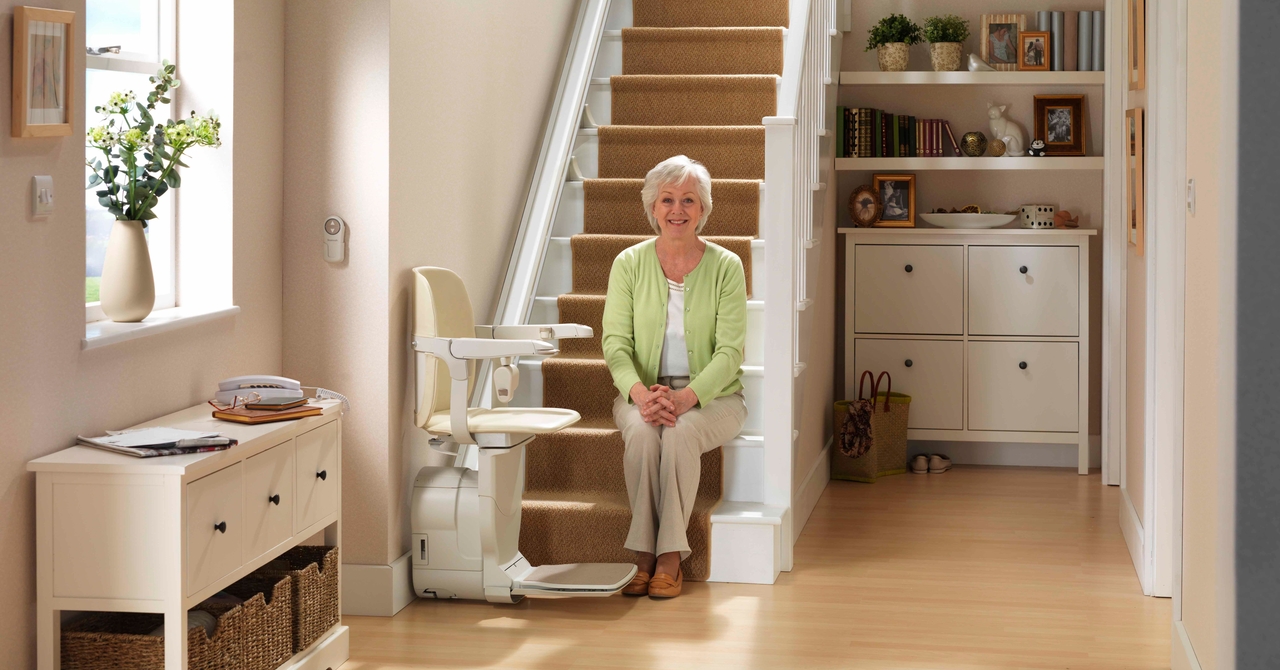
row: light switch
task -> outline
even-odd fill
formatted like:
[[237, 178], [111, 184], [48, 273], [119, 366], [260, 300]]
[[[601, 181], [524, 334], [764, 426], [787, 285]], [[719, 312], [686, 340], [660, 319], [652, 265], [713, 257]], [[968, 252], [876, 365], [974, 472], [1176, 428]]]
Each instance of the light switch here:
[[39, 175], [32, 178], [32, 217], [45, 218], [54, 212], [54, 190], [52, 176]]

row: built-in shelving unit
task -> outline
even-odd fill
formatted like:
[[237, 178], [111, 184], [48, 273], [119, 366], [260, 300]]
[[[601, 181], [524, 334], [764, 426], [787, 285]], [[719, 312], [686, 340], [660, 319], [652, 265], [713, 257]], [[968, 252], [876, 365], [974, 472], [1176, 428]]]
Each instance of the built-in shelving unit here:
[[886, 72], [876, 71], [845, 71], [840, 73], [839, 84], [844, 85], [1023, 85], [1046, 86], [1070, 86], [1103, 85], [1106, 73], [1102, 71], [1053, 71], [1039, 72], [1017, 71], [983, 71], [979, 72], [961, 71], [942, 72], [924, 71]]
[[879, 171], [970, 170], [1103, 170], [1105, 160], [1100, 156], [1066, 157], [1052, 157], [988, 157], [892, 157], [870, 158], [836, 158], [836, 171]]

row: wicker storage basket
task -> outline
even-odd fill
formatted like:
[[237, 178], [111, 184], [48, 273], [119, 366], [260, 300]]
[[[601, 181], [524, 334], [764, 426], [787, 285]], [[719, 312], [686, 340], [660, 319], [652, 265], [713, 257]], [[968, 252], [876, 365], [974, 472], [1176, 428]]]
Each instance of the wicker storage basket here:
[[339, 622], [339, 592], [338, 569], [339, 553], [337, 547], [317, 546], [297, 546], [254, 573], [254, 577], [265, 578], [289, 575], [293, 578], [294, 611], [293, 624], [293, 653], [302, 652], [322, 635]]
[[[874, 482], [878, 477], [906, 472], [907, 457], [907, 427], [911, 396], [890, 391], [878, 392], [878, 379], [872, 384], [869, 426], [869, 446], [864, 453], [843, 453], [848, 449], [841, 449], [855, 442], [852, 435], [858, 428], [854, 415], [860, 401], [836, 401], [833, 415], [836, 440], [831, 451], [831, 479]], [[860, 381], [859, 398], [863, 395]], [[882, 377], [888, 378], [887, 373], [882, 373]], [[865, 372], [864, 379], [871, 373]], [[864, 440], [862, 446], [868, 446]]]
[[252, 575], [225, 589], [228, 593], [244, 599], [242, 621], [237, 657], [239, 670], [274, 670], [293, 656], [294, 589], [292, 577], [287, 575], [265, 579], [256, 575]]
[[[93, 613], [64, 626], [61, 639], [61, 669], [66, 670], [164, 670], [164, 637], [147, 634], [164, 623], [161, 614], [123, 613]], [[213, 638], [208, 637], [204, 628], [199, 626], [188, 629], [188, 670], [238, 670], [237, 653], [243, 610], [240, 606], [221, 612]]]

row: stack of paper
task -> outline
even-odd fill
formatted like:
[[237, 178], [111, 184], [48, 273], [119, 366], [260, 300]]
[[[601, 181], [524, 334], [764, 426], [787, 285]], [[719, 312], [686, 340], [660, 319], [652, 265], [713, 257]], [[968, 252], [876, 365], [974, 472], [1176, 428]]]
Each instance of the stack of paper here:
[[223, 450], [229, 448], [237, 443], [234, 439], [222, 436], [218, 433], [186, 430], [166, 427], [150, 427], [123, 431], [108, 431], [107, 435], [95, 438], [77, 437], [78, 444], [143, 458]]

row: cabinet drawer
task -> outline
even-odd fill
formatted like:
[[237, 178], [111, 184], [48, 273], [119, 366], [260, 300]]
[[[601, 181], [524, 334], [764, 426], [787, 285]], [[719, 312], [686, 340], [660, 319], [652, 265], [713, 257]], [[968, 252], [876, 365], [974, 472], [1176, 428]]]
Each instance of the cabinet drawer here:
[[855, 330], [862, 333], [932, 334], [962, 334], [963, 323], [963, 248], [959, 246], [883, 245], [856, 245], [854, 267]]
[[243, 522], [243, 487], [242, 464], [238, 463], [190, 483], [186, 486], [187, 578], [187, 595], [191, 595], [238, 568], [242, 565], [242, 544], [245, 533]]
[[301, 435], [296, 438], [296, 485], [297, 505], [295, 509], [294, 533], [300, 532], [337, 510], [339, 478], [338, 459], [338, 422], [331, 422]]
[[963, 428], [963, 343], [959, 341], [907, 340], [891, 340], [858, 338], [855, 347], [855, 373], [850, 381], [856, 382], [850, 393], [851, 399], [857, 392], [856, 383], [863, 370], [870, 370], [877, 375], [882, 371], [889, 372], [892, 382], [892, 390], [912, 396], [908, 418], [909, 428], [959, 430]]
[[244, 545], [244, 561], [248, 562], [289, 539], [293, 532], [293, 513], [295, 502], [294, 443], [290, 440], [246, 460], [244, 475], [244, 498], [246, 534]]
[[1079, 431], [1079, 344], [1072, 342], [970, 342], [968, 359], [969, 411], [969, 430], [1075, 432]]
[[1080, 300], [1079, 287], [1079, 249], [1075, 247], [1004, 246], [1000, 247], [970, 246], [969, 252], [969, 332], [973, 335], [1032, 336], [1078, 336]]

